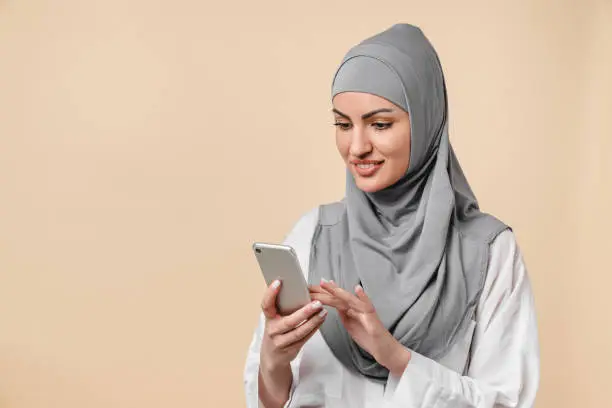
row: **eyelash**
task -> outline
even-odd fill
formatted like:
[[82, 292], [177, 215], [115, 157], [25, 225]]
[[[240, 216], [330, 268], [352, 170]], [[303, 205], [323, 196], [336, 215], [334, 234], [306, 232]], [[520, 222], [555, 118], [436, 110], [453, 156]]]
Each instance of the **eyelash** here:
[[[380, 131], [385, 130], [391, 128], [391, 127], [393, 123], [391, 122], [387, 123], [383, 122], [375, 122], [371, 124], [375, 129], [375, 130]], [[333, 125], [339, 128], [343, 131], [345, 131], [349, 130], [350, 123], [340, 122], [335, 122]]]

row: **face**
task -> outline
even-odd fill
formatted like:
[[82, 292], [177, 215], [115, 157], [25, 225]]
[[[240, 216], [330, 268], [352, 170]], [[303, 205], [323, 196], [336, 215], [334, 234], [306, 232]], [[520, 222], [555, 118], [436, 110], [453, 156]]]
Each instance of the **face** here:
[[383, 98], [368, 93], [356, 92], [344, 92], [336, 95], [332, 100], [336, 131], [336, 142], [338, 150], [355, 180], [357, 187], [365, 192], [376, 192], [394, 184], [406, 173], [409, 165], [411, 144], [410, 123], [409, 114], [398, 106]]

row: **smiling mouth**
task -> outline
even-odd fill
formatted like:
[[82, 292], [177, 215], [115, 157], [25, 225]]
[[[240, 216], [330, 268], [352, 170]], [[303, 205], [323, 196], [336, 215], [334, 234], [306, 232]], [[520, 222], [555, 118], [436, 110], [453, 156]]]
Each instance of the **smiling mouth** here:
[[382, 164], [385, 160], [352, 160], [351, 163], [352, 164], [361, 168], [369, 168], [378, 165]]
[[362, 177], [371, 177], [375, 175], [378, 171], [384, 162], [384, 160], [377, 161], [371, 160], [364, 160], [362, 161], [355, 161], [351, 163], [354, 167], [356, 174]]

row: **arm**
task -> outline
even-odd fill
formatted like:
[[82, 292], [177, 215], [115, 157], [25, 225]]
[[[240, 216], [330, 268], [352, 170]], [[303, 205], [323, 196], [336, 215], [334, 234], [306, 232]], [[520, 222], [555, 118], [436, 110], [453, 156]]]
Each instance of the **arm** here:
[[268, 369], [260, 366], [259, 377], [259, 399], [261, 404], [265, 407], [283, 407], [287, 405], [290, 400], [291, 388], [293, 382], [291, 366], [288, 364], [281, 367]]
[[287, 406], [295, 383], [294, 379], [297, 375], [298, 358], [290, 363], [290, 365], [276, 370], [263, 368], [260, 365], [260, 354], [261, 346], [265, 325], [265, 316], [261, 312], [258, 324], [249, 347], [243, 376], [243, 380], [248, 408], [283, 406], [283, 402], [288, 402], [284, 405]]
[[[299, 311], [283, 319], [286, 324], [295, 326], [306, 318], [312, 320], [312, 324], [306, 323], [293, 330], [282, 329], [282, 325], [270, 323], [275, 319], [282, 320], [276, 314], [275, 295], [266, 297], [262, 305], [263, 311], [260, 315], [259, 322], [249, 347], [244, 372], [244, 384], [247, 401], [247, 408], [254, 408], [261, 406], [269, 408], [289, 405], [294, 390], [297, 385], [298, 370], [301, 353], [297, 351], [316, 331], [324, 319], [326, 315], [319, 315], [317, 310]], [[284, 240], [284, 244], [294, 247], [299, 258], [304, 256], [308, 251], [316, 220], [318, 208], [315, 208], [303, 215]], [[269, 349], [274, 348], [275, 341], [270, 339], [270, 335], [280, 328], [284, 334], [278, 336], [279, 344], [284, 342], [281, 337], [295, 336], [294, 340], [288, 340], [295, 345], [278, 351], [289, 355], [290, 363], [285, 359], [286, 363], [274, 364], [272, 359], [264, 357], [274, 353]], [[266, 323], [271, 331], [266, 334]], [[300, 259], [302, 265], [304, 260]]]
[[409, 408], [426, 407], [447, 408], [467, 407], [482, 408], [533, 408], [539, 381], [539, 347], [533, 295], [523, 260], [513, 234], [507, 231], [498, 236], [491, 248], [488, 276], [478, 307], [476, 330], [472, 347], [471, 364], [465, 377], [415, 352], [410, 352], [410, 360], [400, 377], [391, 375], [387, 389], [387, 397], [395, 406]]
[[295, 388], [298, 369], [298, 356], [303, 346], [317, 331], [325, 319], [327, 312], [322, 306], [320, 302], [311, 302], [290, 315], [282, 316], [277, 313], [276, 306], [276, 297], [280, 288], [280, 281], [275, 281], [279, 285], [271, 284], [267, 291], [262, 304], [262, 308], [264, 317], [263, 330], [259, 329], [250, 350], [245, 369], [245, 385], [248, 402], [255, 406], [255, 396], [259, 397], [258, 403], [267, 408], [276, 408], [285, 407], [290, 403], [292, 392]]

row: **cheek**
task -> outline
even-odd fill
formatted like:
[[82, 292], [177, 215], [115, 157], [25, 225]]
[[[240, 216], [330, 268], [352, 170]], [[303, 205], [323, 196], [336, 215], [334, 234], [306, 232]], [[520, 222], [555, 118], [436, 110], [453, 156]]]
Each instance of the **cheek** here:
[[350, 141], [347, 135], [337, 134], [336, 135], [336, 145], [337, 149], [341, 156], [345, 161], [348, 159], [349, 150], [350, 146]]
[[409, 136], [402, 136], [404, 137], [390, 138], [383, 143], [379, 143], [378, 148], [379, 152], [384, 156], [388, 162], [390, 172], [399, 177], [406, 173], [409, 166], [410, 158], [410, 141]]
[[411, 153], [410, 144], [410, 140], [406, 141], [408, 142], [403, 143], [400, 149], [398, 149], [398, 163], [401, 167], [401, 172], [404, 173], [407, 171], [410, 163], [410, 151]]

